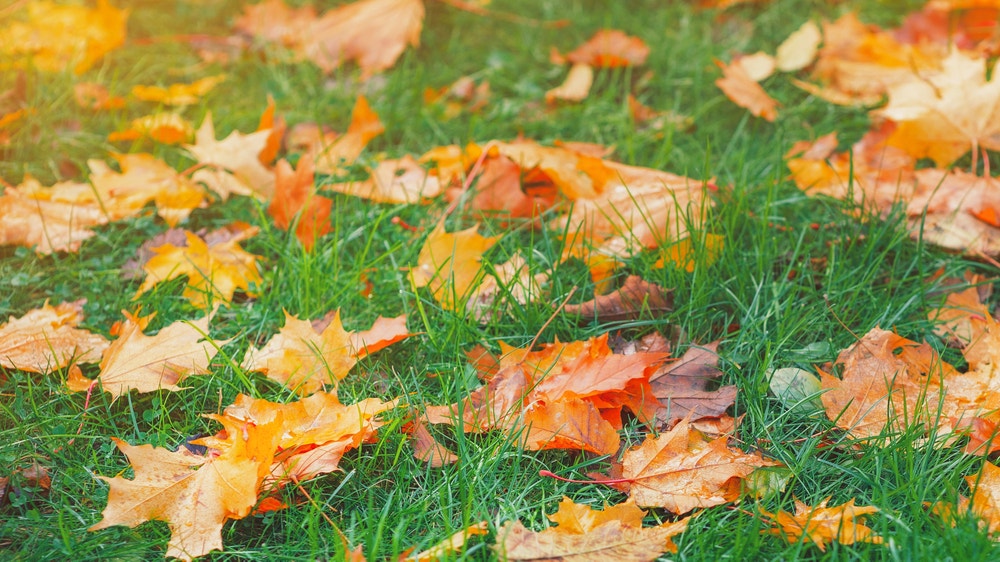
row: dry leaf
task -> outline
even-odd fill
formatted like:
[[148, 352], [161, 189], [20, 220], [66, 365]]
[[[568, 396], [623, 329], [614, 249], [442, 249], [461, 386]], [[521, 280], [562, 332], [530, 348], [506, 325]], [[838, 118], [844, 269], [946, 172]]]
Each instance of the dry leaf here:
[[593, 82], [594, 74], [593, 66], [586, 64], [579, 63], [572, 66], [563, 83], [558, 87], [548, 90], [545, 94], [545, 101], [550, 104], [560, 101], [579, 102], [586, 98], [589, 94], [590, 89]]
[[719, 359], [717, 352], [718, 342], [714, 342], [707, 345], [690, 347], [680, 359], [664, 366], [650, 377], [650, 384], [654, 395], [661, 405], [656, 414], [657, 421], [664, 427], [669, 427], [682, 419], [687, 418], [691, 420], [722, 415], [735, 401], [737, 390], [736, 386], [730, 385], [713, 390], [709, 389], [723, 373], [717, 367]]
[[813, 21], [808, 21], [790, 35], [777, 49], [775, 57], [775, 67], [782, 72], [793, 72], [809, 66], [815, 58], [822, 38], [819, 27]]
[[166, 87], [137, 85], [132, 88], [132, 95], [143, 101], [154, 102], [170, 106], [186, 106], [198, 103], [202, 97], [226, 79], [226, 75], [222, 74], [203, 78], [189, 84], [175, 83]]
[[581, 322], [597, 321], [608, 322], [635, 320], [645, 313], [664, 314], [673, 308], [671, 291], [666, 290], [635, 275], [629, 275], [619, 289], [607, 295], [598, 296], [591, 300], [583, 303], [566, 305], [563, 310], [566, 315], [579, 315]]
[[[178, 321], [163, 328], [154, 336], [148, 336], [142, 333], [152, 316], [140, 317], [123, 311], [127, 319], [118, 326], [118, 338], [112, 342], [103, 354], [97, 379], [104, 391], [111, 394], [113, 400], [133, 389], [139, 392], [152, 392], [160, 389], [178, 391], [184, 389], [178, 385], [188, 376], [210, 374], [208, 367], [215, 355], [229, 340], [216, 341], [208, 337], [209, 316], [190, 322]], [[70, 389], [76, 391], [88, 391], [91, 382], [81, 377], [69, 383]]]
[[319, 195], [315, 184], [314, 169], [312, 157], [308, 154], [301, 157], [294, 172], [289, 163], [283, 159], [278, 162], [275, 169], [275, 194], [268, 208], [268, 212], [274, 220], [276, 226], [287, 231], [294, 225], [296, 236], [306, 250], [311, 251], [317, 239], [333, 230], [329, 220], [333, 201]]
[[298, 319], [286, 312], [284, 327], [261, 348], [250, 346], [243, 360], [242, 368], [251, 371], [260, 371], [269, 378], [285, 385], [301, 395], [311, 394], [322, 388], [323, 384], [334, 384], [343, 379], [360, 358], [411, 335], [406, 330], [404, 316], [391, 319], [379, 318], [370, 330], [358, 333], [348, 333], [343, 327], [337, 313], [320, 333], [307, 321]]
[[484, 521], [469, 526], [465, 529], [458, 531], [452, 535], [426, 550], [413, 554], [402, 559], [406, 561], [427, 562], [436, 561], [453, 553], [461, 551], [470, 537], [478, 535], [483, 535], [488, 534], [488, 523]]
[[193, 180], [202, 182], [225, 199], [232, 193], [270, 199], [274, 192], [274, 173], [259, 162], [259, 154], [266, 149], [270, 135], [270, 130], [261, 130], [245, 135], [235, 130], [223, 140], [216, 140], [211, 113], [208, 113], [195, 135], [195, 145], [184, 145], [199, 163], [207, 166], [198, 170], [192, 176]]
[[430, 174], [412, 157], [408, 155], [398, 160], [383, 160], [376, 168], [367, 170], [371, 176], [366, 180], [324, 185], [323, 189], [359, 197], [381, 203], [415, 203], [426, 202], [440, 194], [442, 190], [442, 186], [437, 176]]
[[827, 507], [828, 497], [813, 508], [797, 500], [795, 515], [780, 510], [775, 514], [760, 510], [763, 516], [771, 519], [776, 528], [764, 532], [785, 537], [787, 541], [794, 544], [807, 537], [824, 552], [826, 543], [835, 541], [847, 545], [862, 542], [881, 544], [883, 539], [875, 534], [872, 529], [864, 525], [864, 516], [879, 512], [876, 507], [856, 507], [853, 499], [839, 506]]
[[135, 299], [161, 282], [186, 275], [188, 279], [183, 295], [197, 308], [207, 308], [216, 301], [230, 302], [237, 289], [249, 292], [251, 284], [258, 284], [262, 282], [256, 262], [258, 256], [246, 252], [238, 244], [239, 240], [257, 233], [256, 227], [247, 227], [246, 230], [253, 233], [210, 244], [196, 234], [185, 231], [186, 243], [183, 247], [168, 242], [152, 250], [156, 255], [147, 261], [143, 267], [146, 277], [136, 294]]
[[482, 256], [500, 237], [485, 237], [478, 234], [478, 225], [455, 233], [446, 233], [443, 220], [435, 228], [426, 239], [418, 257], [418, 265], [410, 269], [410, 277], [415, 287], [429, 287], [436, 301], [447, 310], [459, 310], [464, 307], [469, 291], [473, 288], [481, 274]]
[[650, 52], [650, 48], [640, 38], [628, 35], [622, 31], [605, 29], [597, 32], [587, 41], [569, 53], [565, 55], [565, 60], [575, 65], [587, 65], [592, 67], [605, 68], [636, 66], [644, 64]]
[[747, 109], [754, 115], [772, 122], [777, 118], [777, 108], [779, 104], [767, 94], [765, 90], [753, 80], [739, 64], [726, 64], [716, 60], [716, 65], [723, 70], [723, 78], [717, 79], [715, 83], [729, 99], [738, 105]]
[[82, 308], [85, 300], [62, 303], [54, 307], [46, 303], [40, 308], [32, 310], [18, 318], [10, 317], [7, 323], [0, 325], [0, 366], [7, 368], [39, 373], [51, 372], [71, 364], [99, 362], [102, 354], [109, 344], [104, 337], [76, 327], [83, 319]]

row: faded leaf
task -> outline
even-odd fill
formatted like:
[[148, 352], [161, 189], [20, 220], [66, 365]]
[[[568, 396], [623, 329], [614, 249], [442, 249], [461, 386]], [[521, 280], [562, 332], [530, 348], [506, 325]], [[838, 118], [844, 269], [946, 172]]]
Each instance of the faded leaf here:
[[813, 21], [808, 21], [790, 35], [777, 49], [775, 57], [775, 67], [782, 72], [791, 72], [799, 70], [811, 64], [815, 58], [822, 38], [819, 27]]
[[765, 90], [753, 80], [739, 64], [726, 64], [716, 60], [716, 65], [723, 70], [723, 78], [717, 79], [715, 83], [732, 102], [747, 109], [754, 115], [772, 122], [777, 118], [777, 108], [779, 104], [767, 94]]
[[99, 363], [101, 355], [110, 344], [104, 337], [76, 327], [83, 318], [82, 308], [85, 301], [79, 301], [62, 303], [53, 307], [46, 302], [41, 308], [32, 310], [18, 318], [10, 317], [7, 323], [0, 325], [0, 366], [38, 373], [47, 373], [74, 363]]
[[270, 130], [261, 130], [245, 135], [235, 130], [223, 140], [216, 140], [211, 113], [208, 113], [195, 135], [195, 145], [184, 145], [199, 163], [208, 166], [195, 172], [192, 179], [203, 183], [225, 200], [232, 193], [270, 199], [274, 193], [274, 174], [259, 161], [259, 154], [266, 149], [270, 134]]
[[154, 102], [170, 106], [186, 106], [199, 103], [200, 99], [226, 78], [224, 74], [202, 78], [190, 84], [175, 83], [166, 87], [137, 85], [132, 88], [132, 95], [143, 101]]
[[650, 52], [650, 48], [640, 38], [628, 35], [622, 31], [605, 29], [597, 32], [587, 41], [569, 53], [564, 56], [565, 60], [575, 65], [588, 65], [592, 67], [605, 68], [632, 66], [638, 66], [644, 64]]
[[587, 64], [573, 64], [563, 83], [557, 87], [549, 90], [545, 94], [545, 98], [546, 102], [551, 104], [558, 101], [579, 102], [586, 98], [589, 94], [590, 89], [593, 82], [594, 74], [593, 67]]
[[673, 308], [671, 291], [662, 288], [655, 284], [647, 282], [637, 275], [629, 275], [620, 288], [609, 294], [598, 296], [591, 300], [583, 303], [566, 305], [563, 309], [566, 315], [579, 315], [582, 322], [596, 321], [611, 322], [634, 320], [646, 313], [657, 315], [664, 314]]

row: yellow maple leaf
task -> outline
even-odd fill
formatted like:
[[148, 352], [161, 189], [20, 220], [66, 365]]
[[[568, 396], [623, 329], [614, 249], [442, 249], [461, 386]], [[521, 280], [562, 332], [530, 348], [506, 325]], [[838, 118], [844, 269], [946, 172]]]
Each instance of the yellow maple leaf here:
[[410, 269], [410, 278], [416, 287], [429, 287], [435, 299], [443, 308], [454, 311], [461, 310], [470, 291], [481, 277], [483, 255], [500, 237], [484, 237], [478, 233], [478, 225], [465, 230], [453, 233], [447, 233], [442, 220], [430, 234], [424, 244], [418, 257], [418, 265]]
[[203, 205], [205, 201], [205, 191], [191, 180], [177, 172], [163, 161], [149, 154], [119, 154], [114, 156], [122, 169], [121, 173], [114, 171], [103, 161], [91, 160], [87, 163], [91, 170], [90, 180], [95, 189], [97, 199], [113, 221], [136, 215], [147, 204], [152, 201], [156, 204], [158, 213], [170, 226], [174, 226], [188, 217], [193, 209]]
[[[197, 308], [206, 308], [217, 301], [230, 302], [237, 288], [249, 293], [251, 284], [258, 284], [262, 282], [256, 263], [258, 256], [248, 253], [239, 246], [241, 236], [211, 245], [194, 233], [185, 230], [187, 245], [177, 246], [168, 243], [153, 249], [155, 255], [142, 268], [148, 274], [136, 294], [136, 298], [161, 282], [182, 276], [189, 277], [183, 295]], [[256, 234], [256, 228], [250, 228], [251, 233]]]
[[135, 85], [132, 90], [132, 95], [140, 100], [160, 103], [165, 105], [178, 106], [192, 105], [198, 103], [200, 99], [217, 85], [226, 79], [226, 74], [220, 74], [199, 79], [189, 84], [177, 83], [165, 87], [157, 86]]
[[771, 519], [777, 527], [761, 532], [784, 536], [790, 543], [796, 543], [804, 537], [809, 539], [821, 549], [825, 551], [825, 543], [835, 541], [847, 545], [857, 542], [881, 543], [882, 539], [863, 523], [865, 516], [879, 511], [874, 506], [858, 507], [854, 505], [854, 499], [840, 506], [826, 507], [830, 498], [826, 498], [816, 506], [809, 506], [797, 500], [795, 515], [779, 510], [776, 514], [761, 510], [762, 515]]

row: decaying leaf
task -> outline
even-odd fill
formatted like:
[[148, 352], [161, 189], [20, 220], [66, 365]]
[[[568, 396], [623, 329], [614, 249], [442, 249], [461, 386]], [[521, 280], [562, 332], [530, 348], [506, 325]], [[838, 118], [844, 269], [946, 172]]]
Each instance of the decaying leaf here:
[[646, 313], [656, 316], [667, 312], [672, 309], [672, 296], [670, 291], [648, 282], [636, 275], [629, 275], [620, 288], [609, 294], [598, 296], [591, 300], [580, 304], [571, 304], [563, 307], [564, 314], [579, 315], [582, 322], [596, 321], [610, 322], [634, 320]]
[[791, 543], [797, 543], [804, 538], [810, 540], [824, 552], [826, 543], [835, 541], [847, 545], [862, 542], [881, 544], [883, 539], [875, 534], [872, 529], [864, 525], [864, 516], [879, 512], [874, 506], [860, 507], [854, 506], [854, 499], [840, 506], [826, 507], [830, 498], [826, 498], [813, 508], [797, 500], [795, 514], [780, 511], [773, 513], [761, 510], [763, 516], [771, 519], [776, 528], [762, 532], [783, 536]]
[[650, 527], [642, 527], [644, 513], [630, 499], [627, 503], [604, 507], [603, 511], [594, 510], [588, 506], [576, 504], [565, 496], [556, 513], [547, 517], [559, 526], [536, 532], [528, 530], [520, 521], [508, 522], [498, 529], [496, 551], [504, 560], [558, 560], [563, 561], [612, 560], [653, 561], [664, 553], [678, 551], [671, 537], [683, 532], [689, 523], [689, 518]]
[[92, 363], [100, 361], [101, 355], [110, 343], [102, 336], [76, 327], [83, 319], [83, 305], [85, 301], [81, 300], [52, 306], [47, 302], [40, 308], [32, 310], [18, 318], [10, 317], [7, 323], [0, 325], [0, 366], [38, 373], [47, 373], [64, 367], [72, 363]]
[[656, 421], [664, 427], [669, 427], [681, 420], [687, 418], [694, 420], [705, 417], [721, 416], [735, 401], [737, 390], [733, 385], [710, 389], [723, 373], [717, 368], [719, 357], [717, 353], [718, 341], [702, 346], [691, 346], [681, 358], [662, 367], [650, 377], [651, 388], [660, 405], [656, 414]]

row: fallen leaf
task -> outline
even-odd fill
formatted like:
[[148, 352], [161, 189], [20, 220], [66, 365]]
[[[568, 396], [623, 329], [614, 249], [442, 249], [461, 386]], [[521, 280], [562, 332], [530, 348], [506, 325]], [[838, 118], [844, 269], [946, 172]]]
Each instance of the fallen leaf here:
[[427, 428], [425, 423], [418, 417], [413, 423], [409, 433], [414, 452], [414, 457], [425, 462], [430, 466], [436, 468], [455, 463], [459, 460], [456, 454], [436, 440]]
[[656, 421], [664, 427], [669, 427], [683, 419], [696, 420], [703, 417], [712, 417], [721, 415], [734, 403], [737, 391], [735, 386], [724, 386], [714, 390], [709, 389], [723, 373], [717, 367], [719, 359], [717, 352], [718, 341], [702, 346], [694, 345], [688, 349], [680, 359], [665, 365], [650, 377], [651, 388], [660, 405], [656, 413]]
[[[192, 322], [177, 321], [163, 328], [154, 336], [148, 336], [142, 333], [152, 316], [140, 317], [124, 311], [126, 319], [118, 326], [118, 338], [110, 343], [102, 356], [99, 375], [96, 380], [104, 391], [110, 393], [113, 401], [133, 389], [141, 393], [162, 390], [178, 391], [184, 389], [178, 385], [188, 376], [210, 374], [208, 367], [216, 353], [230, 340], [216, 341], [208, 336], [209, 315]], [[70, 391], [87, 391], [91, 385], [83, 378], [70, 384]]]
[[597, 32], [587, 41], [569, 53], [565, 54], [565, 60], [575, 65], [588, 65], [592, 67], [605, 68], [636, 66], [644, 64], [650, 52], [650, 48], [640, 38], [628, 35], [622, 31], [605, 29]]
[[329, 324], [318, 333], [308, 321], [298, 319], [286, 312], [284, 327], [261, 348], [250, 346], [242, 362], [242, 368], [248, 371], [258, 371], [292, 389], [301, 395], [311, 394], [322, 388], [323, 384], [334, 384], [343, 379], [360, 358], [411, 335], [406, 330], [404, 316], [393, 319], [378, 318], [371, 331], [350, 334], [343, 327], [338, 315], [334, 316]]
[[278, 162], [275, 169], [275, 194], [268, 208], [268, 213], [274, 219], [275, 225], [284, 230], [289, 230], [293, 225], [296, 236], [307, 252], [311, 250], [318, 239], [333, 230], [329, 220], [332, 208], [332, 200], [319, 195], [316, 188], [313, 163], [310, 155], [302, 155], [295, 171], [284, 158]]
[[563, 83], [558, 87], [548, 90], [545, 94], [545, 101], [550, 104], [560, 101], [579, 102], [586, 98], [589, 94], [590, 89], [593, 82], [594, 74], [593, 67], [587, 64], [580, 63], [572, 66]]
[[116, 154], [115, 158], [121, 169], [120, 173], [115, 171], [102, 160], [88, 160], [91, 173], [89, 178], [96, 194], [96, 201], [109, 215], [112, 220], [135, 216], [150, 202], [156, 203], [157, 213], [171, 227], [186, 219], [194, 209], [205, 204], [206, 194], [202, 188], [186, 177], [178, 173], [166, 163], [150, 154]]
[[596, 321], [611, 322], [634, 320], [646, 313], [661, 314], [665, 313], [673, 308], [671, 291], [666, 290], [635, 275], [629, 275], [620, 288], [609, 294], [598, 296], [591, 300], [583, 303], [566, 305], [563, 309], [566, 315], [579, 315], [582, 322]]
[[481, 276], [483, 255], [500, 237], [485, 237], [477, 233], [479, 225], [454, 233], [447, 233], [442, 220], [428, 236], [418, 256], [418, 264], [410, 270], [410, 278], [416, 288], [429, 287], [436, 301], [447, 310], [460, 310], [464, 307], [468, 294]]
[[715, 64], [723, 70], [723, 78], [717, 79], [715, 83], [732, 102], [747, 109], [754, 115], [771, 122], [777, 118], [777, 108], [779, 104], [767, 94], [765, 90], [753, 80], [739, 64], [726, 64], [716, 59]]
[[401, 204], [426, 202], [440, 194], [442, 190], [442, 186], [437, 176], [428, 173], [413, 157], [407, 155], [397, 160], [383, 160], [373, 169], [369, 169], [369, 178], [365, 180], [323, 185], [323, 189], [363, 198], [380, 203], [392, 203]]
[[195, 134], [195, 145], [184, 145], [198, 162], [207, 168], [197, 170], [192, 176], [192, 179], [203, 183], [225, 200], [231, 193], [258, 197], [266, 200], [272, 198], [274, 191], [274, 173], [259, 162], [259, 154], [266, 149], [270, 133], [267, 129], [245, 135], [235, 130], [223, 140], [216, 140], [212, 116], [209, 112]]
[[472, 525], [462, 530], [458, 531], [452, 535], [426, 550], [413, 554], [402, 559], [407, 561], [426, 562], [431, 562], [447, 557], [453, 553], [461, 551], [470, 537], [478, 535], [483, 535], [488, 534], [488, 523], [484, 521]]
[[776, 68], [783, 72], [793, 72], [809, 66], [816, 57], [817, 51], [822, 39], [819, 27], [813, 21], [807, 21], [780, 44], [776, 50], [775, 61]]
[[[219, 455], [198, 456], [181, 447], [175, 452], [149, 445], [134, 446], [112, 437], [120, 450], [127, 456], [135, 474], [134, 479], [98, 477], [110, 484], [108, 501], [102, 520], [87, 530], [94, 531], [117, 525], [133, 527], [150, 520], [166, 521], [172, 533], [165, 556], [189, 560], [223, 548], [221, 532], [226, 520], [245, 518], [257, 502], [258, 490], [275, 451], [280, 422], [274, 421], [264, 425], [244, 424], [226, 426], [229, 447]], [[232, 421], [217, 417], [224, 423]]]
[[622, 477], [628, 480], [630, 497], [640, 506], [662, 507], [676, 514], [682, 514], [699, 507], [709, 507], [734, 501], [740, 496], [741, 482], [759, 467], [781, 465], [777, 462], [765, 459], [758, 453], [750, 454], [728, 447], [726, 436], [712, 439], [691, 428], [688, 420], [682, 420], [674, 428], [658, 437], [649, 437], [641, 444], [626, 451], [622, 461]]
[[82, 74], [103, 58], [105, 54], [123, 45], [126, 37], [126, 22], [129, 11], [114, 9], [107, 0], [98, 0], [94, 8], [76, 5], [61, 6], [46, 0], [27, 2], [27, 17], [22, 21], [12, 21], [4, 28], [0, 29], [0, 52], [21, 66], [27, 65], [48, 72], [59, 72], [70, 67], [77, 75]]
[[[230, 302], [237, 288], [249, 293], [251, 284], [261, 284], [262, 280], [256, 262], [258, 256], [245, 252], [238, 243], [242, 236], [211, 244], [194, 233], [185, 230], [186, 245], [180, 246], [168, 242], [152, 250], [156, 255], [147, 261], [143, 267], [146, 277], [134, 298], [151, 289], [161, 282], [183, 276], [189, 277], [183, 294], [196, 308], [207, 308], [215, 301]], [[250, 231], [256, 234], [256, 227], [248, 227]]]
[[471, 292], [467, 298], [465, 307], [470, 316], [481, 323], [486, 323], [503, 315], [513, 306], [518, 305], [522, 306], [534, 300], [542, 294], [542, 286], [548, 279], [548, 272], [532, 273], [532, 267], [519, 252], [503, 263], [495, 266]]
[[165, 87], [138, 85], [134, 86], [131, 93], [135, 97], [143, 101], [154, 102], [170, 106], [186, 106], [199, 103], [201, 97], [205, 95], [226, 79], [224, 73], [199, 79], [189, 84], [176, 83]]
[[776, 62], [774, 57], [766, 53], [760, 51], [749, 55], [744, 55], [734, 60], [734, 63], [739, 65], [748, 77], [755, 82], [759, 82], [771, 76], [774, 72], [776, 68]]
[[76, 327], [83, 319], [83, 300], [66, 302], [53, 307], [46, 302], [41, 308], [31, 310], [19, 318], [10, 317], [6, 323], [0, 326], [0, 366], [7, 368], [39, 373], [48, 373], [71, 364], [99, 362], [109, 343], [103, 336]]
[[108, 140], [112, 142], [123, 141], [133, 141], [147, 138], [159, 143], [173, 145], [188, 142], [194, 133], [193, 126], [177, 113], [157, 113], [132, 120], [128, 129], [108, 134]]
[[393, 66], [408, 44], [415, 47], [419, 45], [425, 6], [421, 0], [360, 0], [326, 12], [308, 27], [307, 34], [299, 38], [301, 42], [301, 52], [324, 71], [328, 73], [340, 66], [344, 61], [355, 60], [362, 71], [362, 81]]
[[364, 96], [358, 96], [355, 102], [347, 132], [341, 135], [331, 134], [321, 135], [309, 146], [308, 153], [313, 155], [317, 171], [333, 175], [341, 173], [346, 165], [352, 164], [360, 155], [370, 141], [384, 132], [384, 125], [371, 107]]
[[91, 185], [74, 182], [62, 182], [45, 188], [35, 179], [26, 175], [23, 183], [16, 187], [5, 187], [0, 202], [0, 244], [33, 247], [38, 254], [49, 254], [59, 251], [75, 252], [81, 243], [94, 235], [93, 227], [109, 222], [108, 214], [97, 204]]
[[804, 538], [808, 538], [824, 552], [826, 543], [835, 541], [847, 545], [862, 542], [882, 544], [882, 538], [875, 534], [872, 529], [864, 525], [864, 516], [879, 512], [875, 507], [856, 507], [853, 500], [838, 506], [826, 507], [830, 498], [826, 498], [813, 508], [797, 500], [795, 515], [780, 510], [776, 514], [761, 510], [762, 515], [770, 519], [778, 527], [761, 532], [783, 536], [789, 543], [796, 544]]
[[111, 96], [106, 87], [100, 84], [94, 83], [76, 83], [73, 89], [74, 99], [79, 107], [98, 111], [103, 110], [122, 109], [125, 105], [125, 99], [120, 96]]
[[788, 367], [772, 370], [768, 377], [769, 390], [787, 408], [805, 412], [809, 412], [814, 408], [823, 408], [819, 396], [822, 392], [820, 380], [810, 372], [796, 367]]
[[652, 527], [642, 527], [644, 513], [630, 500], [624, 504], [608, 506], [601, 512], [587, 506], [579, 505], [564, 497], [557, 513], [548, 517], [559, 526], [536, 532], [530, 531], [519, 521], [505, 523], [497, 532], [495, 551], [504, 560], [559, 560], [564, 561], [615, 560], [653, 561], [665, 552], [678, 552], [671, 538], [687, 529], [689, 518]]

